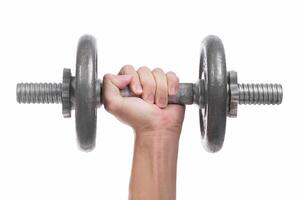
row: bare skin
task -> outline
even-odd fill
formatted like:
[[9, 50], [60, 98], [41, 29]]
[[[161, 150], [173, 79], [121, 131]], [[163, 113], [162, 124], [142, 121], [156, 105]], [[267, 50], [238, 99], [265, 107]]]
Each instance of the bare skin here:
[[[129, 125], [134, 129], [135, 137], [135, 144], [129, 195], [129, 200], [172, 200], [176, 199], [176, 174], [177, 164], [178, 144], [184, 116], [185, 107], [178, 105], [168, 105], [168, 95], [173, 95], [177, 93], [179, 88], [179, 78], [172, 72], [164, 73], [161, 69], [157, 68], [151, 71], [148, 67], [142, 67], [136, 70], [130, 65], [126, 65], [121, 70], [119, 75], [108, 74], [104, 76], [103, 85], [103, 96], [105, 109], [115, 116], [121, 121]], [[129, 86], [132, 91], [142, 98], [132, 97], [122, 98], [119, 91], [127, 86]]]

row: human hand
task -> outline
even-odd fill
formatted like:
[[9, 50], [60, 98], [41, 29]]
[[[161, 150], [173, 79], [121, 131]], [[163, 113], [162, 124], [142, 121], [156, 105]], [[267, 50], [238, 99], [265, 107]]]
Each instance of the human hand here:
[[[185, 107], [181, 105], [168, 105], [168, 95], [175, 95], [179, 89], [179, 80], [175, 73], [169, 72], [165, 74], [161, 69], [157, 68], [151, 71], [146, 67], [140, 67], [137, 71], [130, 65], [126, 65], [120, 70], [119, 75], [105, 74], [103, 82], [103, 96], [105, 109], [115, 116], [121, 121], [129, 125], [138, 133], [149, 136], [155, 136], [155, 134], [162, 131], [177, 135], [178, 136], [181, 131]], [[135, 95], [140, 96], [141, 97], [122, 97], [120, 93], [120, 89], [124, 89], [128, 84], [130, 89]]]

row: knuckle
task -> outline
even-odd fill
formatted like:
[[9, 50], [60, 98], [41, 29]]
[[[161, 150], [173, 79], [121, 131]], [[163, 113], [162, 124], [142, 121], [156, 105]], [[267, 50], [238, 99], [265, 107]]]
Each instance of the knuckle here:
[[146, 89], [151, 88], [155, 88], [156, 86], [156, 84], [153, 76], [152, 75], [151, 70], [150, 72], [149, 68], [142, 66], [144, 67], [140, 67], [138, 71], [139, 78], [141, 83]]
[[150, 69], [149, 68], [145, 66], [141, 66], [140, 68], [139, 66], [138, 72], [150, 72]]
[[176, 78], [178, 76], [172, 71], [170, 71], [165, 74], [169, 77]]
[[160, 68], [155, 68], [152, 70], [153, 73], [157, 73], [160, 74], [165, 72]]
[[134, 70], [134, 67], [132, 65], [128, 64], [124, 65], [121, 69], [121, 72], [124, 73], [126, 73]]
[[176, 76], [167, 76], [168, 80], [168, 84], [175, 84], [179, 83], [179, 78]]
[[127, 64], [122, 67], [125, 69], [133, 69], [133, 66], [129, 64]]

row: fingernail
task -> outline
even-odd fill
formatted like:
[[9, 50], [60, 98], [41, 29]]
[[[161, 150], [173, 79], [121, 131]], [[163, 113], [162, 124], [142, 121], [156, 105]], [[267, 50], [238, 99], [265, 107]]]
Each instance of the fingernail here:
[[146, 99], [147, 102], [150, 103], [154, 103], [154, 95], [149, 95]]
[[159, 99], [159, 106], [161, 107], [165, 107], [167, 105], [166, 98], [162, 97], [160, 98]]
[[141, 85], [139, 84], [137, 84], [135, 88], [136, 89], [136, 93], [141, 94], [143, 90], [142, 89]]

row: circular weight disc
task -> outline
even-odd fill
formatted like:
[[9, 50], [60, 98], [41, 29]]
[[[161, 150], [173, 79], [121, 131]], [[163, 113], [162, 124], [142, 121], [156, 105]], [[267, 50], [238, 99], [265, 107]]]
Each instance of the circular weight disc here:
[[91, 150], [95, 147], [96, 132], [97, 110], [97, 94], [96, 90], [97, 70], [97, 57], [96, 40], [93, 36], [85, 35], [80, 38], [77, 49], [76, 70], [75, 97], [75, 104], [76, 126], [77, 136], [80, 148], [84, 150]]
[[200, 65], [199, 78], [205, 80], [204, 108], [199, 110], [200, 120], [200, 125], [202, 138], [202, 142], [206, 150], [210, 152], [215, 152], [219, 151], [222, 147], [224, 140], [226, 126], [227, 94], [227, 76], [226, 67], [225, 54], [222, 42], [218, 37], [214, 36], [208, 36], [203, 40], [200, 61]]

